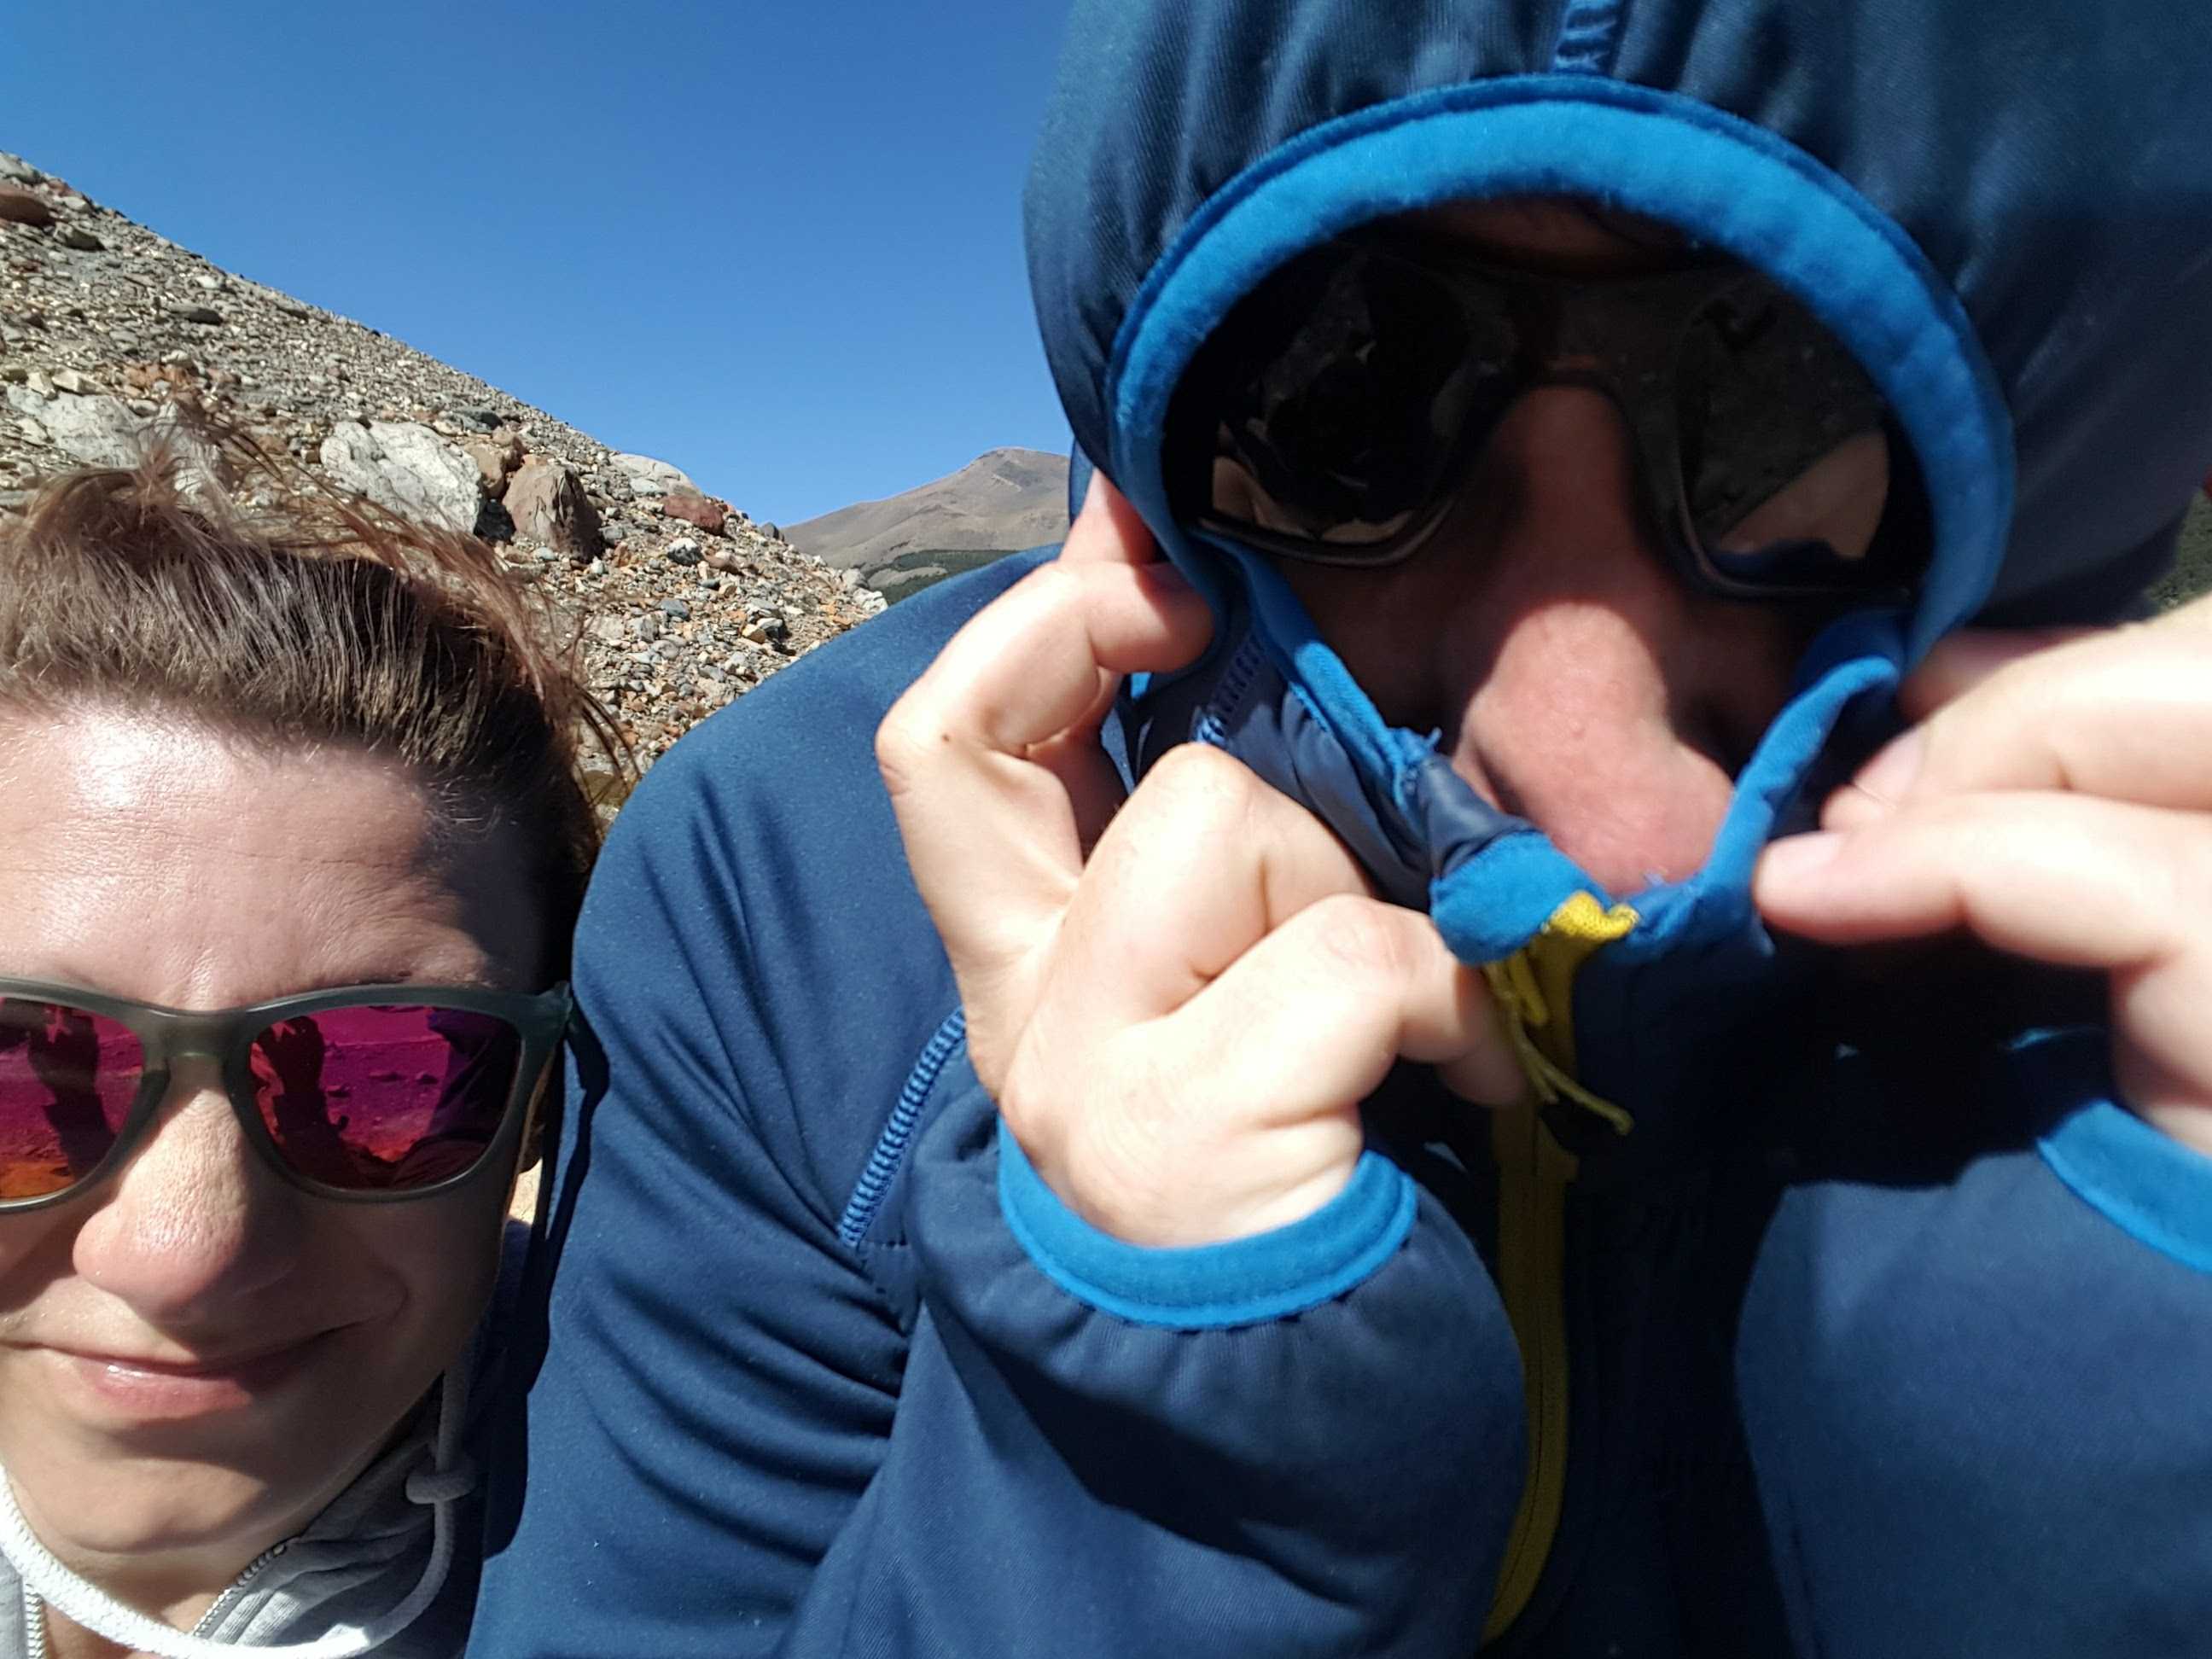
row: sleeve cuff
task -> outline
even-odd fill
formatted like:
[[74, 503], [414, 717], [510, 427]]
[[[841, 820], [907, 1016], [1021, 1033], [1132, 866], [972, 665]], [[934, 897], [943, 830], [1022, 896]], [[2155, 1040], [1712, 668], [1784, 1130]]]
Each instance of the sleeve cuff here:
[[1008, 1225], [1027, 1255], [1054, 1283], [1084, 1304], [1139, 1324], [1186, 1329], [1217, 1328], [1263, 1322], [1297, 1314], [1345, 1293], [1372, 1274], [1401, 1245], [1411, 1229], [1418, 1202], [1414, 1185], [1402, 1170], [1372, 1150], [1364, 1152], [1346, 1188], [1312, 1215], [1265, 1234], [1202, 1247], [1149, 1248], [1129, 1244], [1101, 1231], [1068, 1209], [1036, 1172], [1002, 1121], [997, 1130], [999, 1197]]
[[2174, 1140], [2112, 1100], [2099, 1098], [2070, 1112], [2040, 1139], [2038, 1148], [2045, 1164], [2075, 1194], [2139, 1242], [2191, 1267], [2212, 1273], [2212, 1158]]

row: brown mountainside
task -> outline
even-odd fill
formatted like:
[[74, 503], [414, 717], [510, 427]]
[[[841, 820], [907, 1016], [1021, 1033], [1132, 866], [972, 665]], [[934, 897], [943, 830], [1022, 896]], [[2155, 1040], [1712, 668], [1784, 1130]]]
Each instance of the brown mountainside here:
[[789, 541], [836, 568], [858, 570], [868, 585], [894, 598], [1002, 554], [1058, 542], [1066, 532], [1067, 461], [1064, 456], [1010, 447], [988, 452], [956, 472], [884, 500], [858, 503], [787, 527]]
[[585, 433], [386, 334], [214, 266], [17, 157], [0, 152], [0, 512], [19, 503], [35, 476], [80, 465], [123, 463], [187, 404], [217, 414], [268, 448], [401, 511], [474, 529], [501, 546], [515, 580], [538, 585], [581, 632], [589, 675], [649, 763], [690, 726], [806, 650], [883, 608], [882, 598], [696, 486], [666, 462], [611, 451]]

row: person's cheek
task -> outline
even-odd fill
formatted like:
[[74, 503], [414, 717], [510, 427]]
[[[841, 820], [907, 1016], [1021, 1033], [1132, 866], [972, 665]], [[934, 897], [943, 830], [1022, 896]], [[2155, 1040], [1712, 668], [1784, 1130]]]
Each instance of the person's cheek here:
[[403, 1392], [393, 1400], [394, 1420], [411, 1404], [411, 1391], [428, 1383], [460, 1358], [486, 1310], [497, 1275], [505, 1216], [506, 1183], [485, 1170], [459, 1190], [416, 1201], [357, 1207], [352, 1259], [366, 1266], [372, 1261], [403, 1289], [401, 1329], [391, 1333], [384, 1367]]
[[74, 1231], [73, 1206], [66, 1204], [46, 1210], [0, 1216], [0, 1344], [25, 1340], [33, 1309], [51, 1295], [57, 1281], [69, 1273], [70, 1239]]

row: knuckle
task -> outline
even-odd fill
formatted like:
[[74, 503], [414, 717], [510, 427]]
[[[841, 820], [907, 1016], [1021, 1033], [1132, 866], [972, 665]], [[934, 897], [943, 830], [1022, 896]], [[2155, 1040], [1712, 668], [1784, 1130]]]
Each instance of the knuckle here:
[[888, 790], [896, 796], [910, 789], [939, 757], [951, 740], [951, 735], [919, 686], [910, 690], [891, 708], [878, 727], [873, 745], [878, 767]]
[[1195, 833], [1234, 828], [1249, 817], [1265, 787], [1246, 766], [1210, 744], [1191, 741], [1171, 749], [1150, 768], [1133, 799], [1149, 809], [1173, 817]]
[[1048, 612], [1085, 610], [1091, 599], [1091, 584], [1083, 567], [1053, 560], [1038, 566], [994, 605], [1005, 605], [1012, 602], [1036, 605]]
[[1340, 894], [1322, 897], [1300, 912], [1294, 923], [1304, 931], [1316, 952], [1326, 960], [1334, 975], [1368, 984], [1393, 984], [1406, 978], [1413, 966], [1413, 947], [1400, 914], [1383, 902], [1357, 895]]

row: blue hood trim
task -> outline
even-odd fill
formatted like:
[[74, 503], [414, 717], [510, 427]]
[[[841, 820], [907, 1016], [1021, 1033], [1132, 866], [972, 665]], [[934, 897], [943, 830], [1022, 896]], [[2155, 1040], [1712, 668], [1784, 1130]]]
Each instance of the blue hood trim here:
[[[1930, 499], [1935, 544], [1930, 574], [1911, 618], [1857, 617], [1835, 627], [1808, 657], [1798, 690], [1739, 780], [1735, 802], [1705, 869], [1690, 882], [1638, 896], [1635, 955], [1744, 929], [1751, 866], [1838, 720], [1856, 700], [1886, 695], [1904, 667], [1979, 605], [1997, 571], [2009, 525], [2011, 435], [2002, 401], [1962, 308], [1910, 242], [1841, 179], [1768, 132], [1686, 98], [1583, 76], [1538, 75], [1446, 88], [1367, 109], [1311, 131], [1243, 172], [1195, 215], [1138, 292], [1117, 337], [1108, 377], [1115, 449], [1109, 470], [1223, 617], [1241, 622], [1194, 674], [1212, 684], [1246, 635], [1258, 642], [1297, 710], [1278, 713], [1269, 727], [1296, 750], [1275, 758], [1231, 741], [1241, 758], [1322, 813], [1355, 848], [1389, 848], [1398, 855], [1376, 873], [1397, 891], [1406, 863], [1425, 867], [1428, 904], [1454, 949], [1471, 961], [1493, 960], [1522, 945], [1574, 890], [1604, 891], [1533, 830], [1485, 807], [1434, 754], [1435, 740], [1389, 726], [1267, 562], [1178, 528], [1165, 498], [1161, 456], [1168, 404], [1192, 354], [1231, 307], [1271, 270], [1317, 241], [1370, 220], [1449, 201], [1534, 194], [1577, 195], [1671, 223], [1767, 272], [1814, 307], [1869, 368], [1916, 448]], [[1359, 775], [1358, 789], [1318, 779], [1320, 756], [1331, 745]], [[1230, 698], [1239, 726], [1252, 728], [1248, 687]]]
[[1370, 108], [1316, 129], [1241, 173], [1194, 216], [1137, 293], [1116, 338], [1108, 378], [1114, 447], [1109, 470], [1187, 571], [1200, 576], [1204, 562], [1175, 530], [1162, 479], [1162, 447], [1169, 401], [1194, 352], [1233, 305], [1274, 269], [1316, 243], [1371, 220], [1455, 201], [1545, 194], [1578, 196], [1665, 222], [1759, 269], [1796, 294], [1853, 349], [1889, 400], [1919, 456], [1934, 515], [1934, 562], [1907, 641], [1910, 658], [1973, 613], [1996, 576], [2009, 524], [2013, 469], [2009, 419], [1969, 321], [1954, 295], [1906, 238], [1835, 173], [1763, 130], [1678, 95], [1580, 75], [1518, 76], [1442, 89]]

